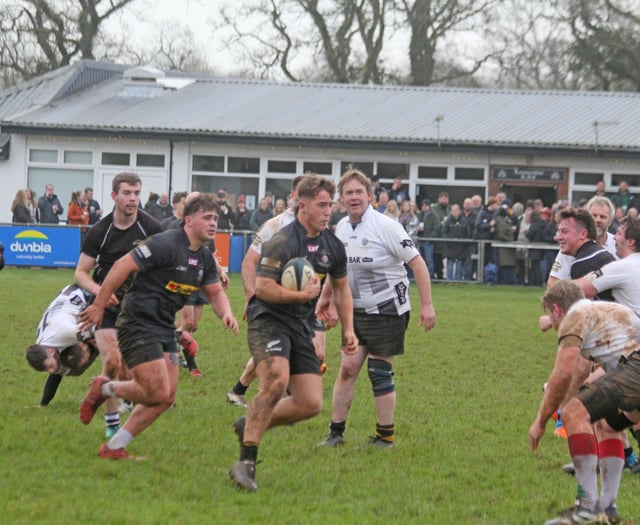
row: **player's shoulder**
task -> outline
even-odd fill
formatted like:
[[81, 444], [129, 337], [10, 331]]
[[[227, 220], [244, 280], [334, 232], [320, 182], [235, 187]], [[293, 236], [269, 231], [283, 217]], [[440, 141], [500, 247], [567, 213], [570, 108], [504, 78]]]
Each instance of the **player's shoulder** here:
[[163, 228], [161, 224], [157, 219], [141, 209], [138, 209], [137, 214], [137, 222], [142, 225], [149, 235], [163, 231]]

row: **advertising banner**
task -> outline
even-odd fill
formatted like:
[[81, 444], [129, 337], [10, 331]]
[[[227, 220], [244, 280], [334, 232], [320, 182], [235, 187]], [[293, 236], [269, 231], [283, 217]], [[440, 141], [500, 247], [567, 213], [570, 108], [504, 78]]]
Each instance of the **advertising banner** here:
[[80, 253], [80, 229], [73, 227], [51, 227], [36, 225], [25, 225], [21, 226], [7, 225], [0, 225], [0, 241], [4, 246], [5, 265], [19, 266], [60, 267], [75, 267]]

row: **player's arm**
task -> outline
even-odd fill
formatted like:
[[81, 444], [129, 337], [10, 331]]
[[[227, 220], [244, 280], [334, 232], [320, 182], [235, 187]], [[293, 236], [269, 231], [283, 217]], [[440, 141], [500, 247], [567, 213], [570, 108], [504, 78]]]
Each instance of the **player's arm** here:
[[595, 277], [594, 272], [573, 281], [581, 287], [586, 298], [594, 298], [600, 291], [594, 286], [593, 281]]
[[[101, 286], [93, 280], [90, 273], [93, 269], [95, 265], [96, 259], [84, 253], [81, 253], [74, 273], [75, 279], [75, 283], [88, 292], [96, 296], [97, 296], [100, 290]], [[107, 306], [110, 306], [118, 304], [118, 299], [113, 293]]]
[[580, 348], [577, 346], [560, 347], [557, 353], [553, 370], [549, 378], [538, 413], [529, 431], [530, 445], [531, 452], [536, 449], [545, 431], [545, 427], [547, 422], [552, 416], [555, 410], [559, 408], [571, 386], [573, 372], [581, 370], [583, 359], [580, 354]]
[[114, 293], [125, 281], [131, 272], [137, 272], [141, 270], [130, 252], [117, 260], [108, 273], [99, 290], [93, 303], [78, 315], [80, 330], [86, 330], [95, 325], [99, 326], [103, 316], [104, 308], [110, 304], [110, 298]]
[[256, 277], [256, 287], [255, 294], [261, 300], [268, 303], [279, 304], [291, 303], [302, 304], [313, 300], [319, 295], [321, 287], [319, 278], [315, 275], [309, 278], [304, 288], [300, 291], [290, 290], [282, 286], [274, 279], [267, 277]]
[[246, 302], [248, 302], [255, 293], [256, 274], [256, 270], [260, 260], [260, 254], [251, 248], [249, 248], [242, 262], [241, 269], [241, 274], [242, 282], [245, 294]]
[[436, 322], [436, 316], [432, 301], [431, 292], [431, 286], [429, 274], [425, 261], [420, 255], [417, 255], [410, 260], [408, 264], [413, 272], [416, 285], [419, 291], [421, 307], [420, 310], [420, 318], [418, 326], [423, 326], [426, 332], [434, 327]]
[[352, 354], [357, 351], [358, 341], [354, 331], [353, 322], [353, 302], [347, 276], [336, 278], [331, 277], [331, 284], [333, 299], [336, 308], [342, 325], [343, 337], [343, 351], [347, 354]]
[[219, 319], [221, 319], [225, 328], [230, 328], [237, 336], [238, 330], [238, 323], [234, 316], [227, 296], [221, 284], [216, 282], [211, 284], [204, 285], [201, 289], [209, 301], [213, 311]]

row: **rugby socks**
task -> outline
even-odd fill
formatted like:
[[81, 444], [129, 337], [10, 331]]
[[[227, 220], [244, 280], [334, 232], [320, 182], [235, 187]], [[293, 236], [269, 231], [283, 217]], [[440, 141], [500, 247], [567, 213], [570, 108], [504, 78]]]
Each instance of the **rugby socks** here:
[[257, 461], [258, 449], [258, 445], [253, 442], [246, 441], [242, 443], [240, 451], [240, 461], [244, 461], [246, 460], [251, 461], [255, 463]]
[[599, 451], [599, 460], [601, 483], [601, 489], [600, 504], [603, 509], [608, 508], [611, 504], [616, 502], [616, 497], [618, 493], [625, 461], [624, 456], [624, 447], [623, 442], [619, 439], [607, 439], [598, 443]]
[[381, 425], [378, 423], [376, 423], [376, 437], [380, 440], [392, 443], [394, 440], [395, 427], [393, 423], [389, 425]]
[[579, 485], [579, 491], [578, 495], [580, 505], [589, 509], [594, 509], [598, 501], [598, 484], [597, 479], [598, 457], [598, 446], [597, 441], [594, 435], [589, 433], [579, 433], [568, 436], [568, 444], [569, 450], [575, 469], [575, 475]]
[[183, 349], [183, 355], [187, 365], [189, 371], [193, 370], [198, 369], [194, 356], [190, 355], [187, 351]]
[[115, 390], [114, 392], [115, 381], [108, 381], [104, 383], [103, 383], [101, 387], [101, 392], [104, 396], [109, 397], [116, 397]]
[[232, 393], [233, 392], [238, 395], [245, 395], [247, 390], [248, 390], [248, 386], [243, 385], [239, 380], [236, 384], [232, 389]]
[[329, 428], [330, 428], [330, 434], [333, 435], [344, 435], [344, 433], [346, 429], [346, 421], [337, 422], [331, 421]]
[[114, 412], [116, 413], [105, 413], [104, 416], [105, 423], [105, 427], [110, 428], [114, 428], [119, 427], [120, 423], [120, 416], [118, 412]]
[[112, 450], [121, 449], [125, 448], [133, 441], [134, 437], [131, 433], [124, 429], [120, 429], [107, 443], [107, 447]]

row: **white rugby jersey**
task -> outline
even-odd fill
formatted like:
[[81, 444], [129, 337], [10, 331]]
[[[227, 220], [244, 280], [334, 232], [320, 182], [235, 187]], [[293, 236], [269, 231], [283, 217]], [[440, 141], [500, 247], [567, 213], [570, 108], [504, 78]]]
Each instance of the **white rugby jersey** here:
[[370, 205], [363, 215], [361, 222], [353, 225], [349, 221], [348, 215], [337, 224], [335, 234], [346, 245], [348, 278], [355, 309], [362, 309], [371, 314], [384, 314], [401, 315], [411, 309], [409, 298], [409, 283], [404, 264], [420, 254], [401, 224], [378, 212]]
[[[558, 252], [550, 271], [550, 276], [560, 280], [567, 280], [571, 279], [570, 273], [571, 267], [575, 259], [573, 256], [568, 255]], [[607, 232], [607, 240], [603, 247], [617, 259], [619, 258], [616, 253], [615, 238], [611, 233]]]
[[607, 372], [616, 367], [620, 358], [640, 349], [640, 343], [636, 340], [640, 335], [640, 318], [630, 309], [620, 304], [606, 301], [594, 301], [583, 299], [571, 306], [565, 317], [562, 321], [558, 330], [559, 349], [570, 346], [579, 346], [582, 357], [598, 363]]
[[295, 212], [287, 208], [284, 212], [266, 221], [255, 235], [254, 239], [249, 248], [261, 255], [262, 246], [265, 242], [269, 241], [278, 231], [295, 220]]
[[50, 304], [44, 313], [37, 328], [36, 337], [36, 343], [49, 347], [54, 348], [59, 352], [78, 343], [78, 321], [76, 316], [87, 306], [87, 300], [84, 291], [76, 285], [68, 285], [60, 293]]
[[640, 317], [640, 253], [634, 253], [626, 257], [610, 263], [604, 266], [598, 271], [591, 274], [593, 278], [592, 283], [598, 292], [610, 289], [616, 302], [628, 307]]

